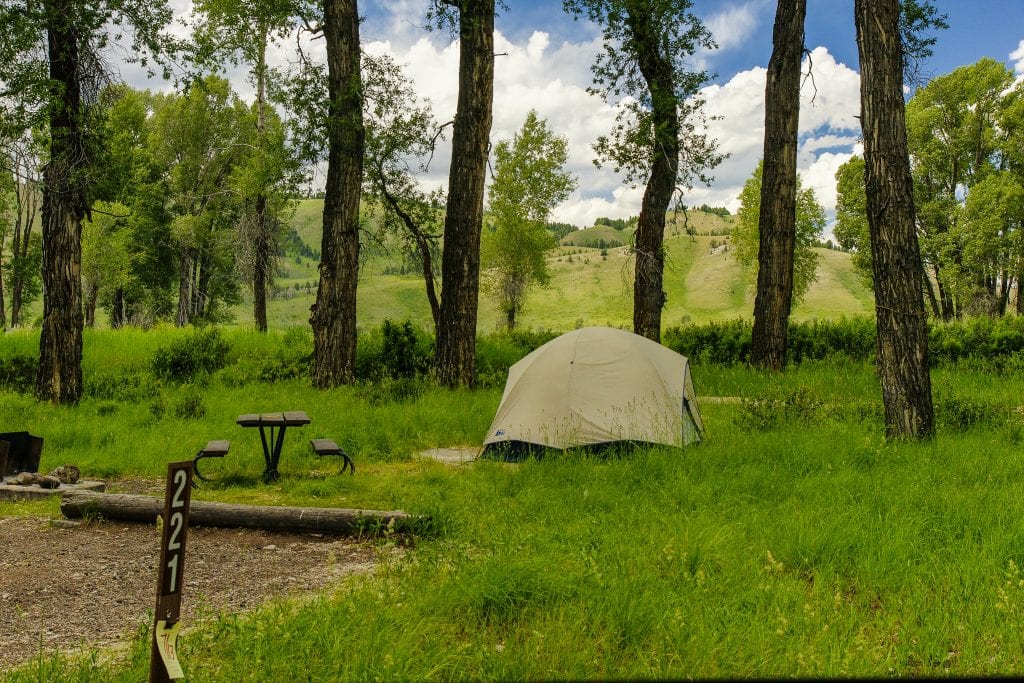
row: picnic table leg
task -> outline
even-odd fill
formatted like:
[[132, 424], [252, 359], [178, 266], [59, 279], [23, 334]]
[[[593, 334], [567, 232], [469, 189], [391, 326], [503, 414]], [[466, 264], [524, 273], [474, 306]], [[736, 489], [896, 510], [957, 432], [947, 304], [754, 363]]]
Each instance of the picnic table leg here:
[[282, 425], [277, 428], [277, 433], [276, 440], [274, 440], [273, 430], [271, 433], [271, 439], [273, 443], [273, 448], [271, 452], [271, 458], [268, 473], [268, 481], [275, 481], [279, 479], [278, 465], [281, 453], [283, 447], [283, 443], [287, 425]]
[[271, 481], [276, 478], [276, 471], [275, 462], [272, 456], [270, 446], [273, 442], [274, 436], [274, 427], [269, 427], [271, 433], [269, 444], [264, 430], [264, 426], [260, 424], [259, 428], [265, 461], [264, 481]]

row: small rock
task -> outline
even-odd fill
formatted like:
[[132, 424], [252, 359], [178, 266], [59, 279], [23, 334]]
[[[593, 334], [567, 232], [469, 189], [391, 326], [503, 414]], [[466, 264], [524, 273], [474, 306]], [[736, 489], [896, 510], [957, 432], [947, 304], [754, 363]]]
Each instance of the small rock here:
[[270, 544], [265, 546], [261, 549], [266, 550], [275, 550], [277, 549], [276, 545], [272, 544]]
[[48, 476], [57, 478], [61, 483], [71, 485], [75, 484], [80, 480], [81, 476], [80, 470], [77, 466], [70, 464], [64, 464], [50, 471]]

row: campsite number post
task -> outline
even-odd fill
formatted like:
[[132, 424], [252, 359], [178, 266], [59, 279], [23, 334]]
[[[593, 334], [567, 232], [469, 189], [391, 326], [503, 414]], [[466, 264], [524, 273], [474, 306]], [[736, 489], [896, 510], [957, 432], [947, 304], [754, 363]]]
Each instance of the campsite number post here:
[[150, 682], [165, 682], [185, 677], [177, 657], [176, 640], [181, 625], [179, 620], [186, 540], [188, 526], [193, 469], [192, 461], [169, 463], [162, 526], [154, 634], [151, 650]]

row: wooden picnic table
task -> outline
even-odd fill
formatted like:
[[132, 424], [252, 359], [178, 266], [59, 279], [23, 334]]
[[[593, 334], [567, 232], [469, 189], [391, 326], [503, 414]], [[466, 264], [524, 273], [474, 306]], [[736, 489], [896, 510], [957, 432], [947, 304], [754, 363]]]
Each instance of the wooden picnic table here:
[[[281, 412], [240, 415], [236, 420], [237, 424], [243, 427], [259, 427], [265, 462], [264, 480], [268, 482], [279, 480], [278, 465], [287, 427], [307, 425], [312, 421], [304, 411], [286, 411]], [[267, 433], [269, 429], [269, 439]]]

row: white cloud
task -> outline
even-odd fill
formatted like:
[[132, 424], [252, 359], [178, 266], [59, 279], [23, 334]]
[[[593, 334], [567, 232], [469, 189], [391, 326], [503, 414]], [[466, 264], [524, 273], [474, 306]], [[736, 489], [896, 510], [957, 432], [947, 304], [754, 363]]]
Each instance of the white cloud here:
[[1024, 78], [1024, 39], [1022, 39], [1019, 44], [1017, 49], [1011, 53], [1010, 52], [1009, 58], [1015, 62], [1014, 67], [1016, 72], [1019, 77]]
[[705, 21], [705, 26], [709, 29], [718, 45], [719, 50], [728, 50], [746, 43], [759, 28], [759, 11], [765, 4], [763, 0], [759, 0], [727, 8], [713, 15]]

